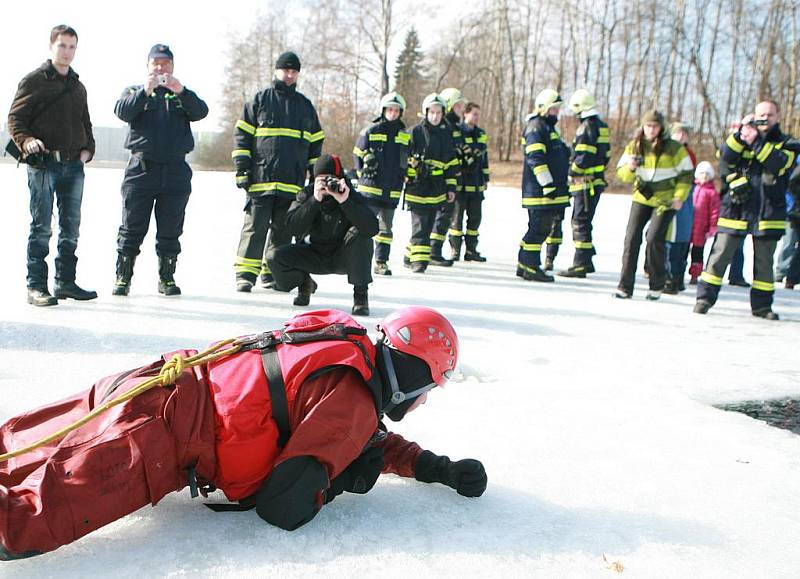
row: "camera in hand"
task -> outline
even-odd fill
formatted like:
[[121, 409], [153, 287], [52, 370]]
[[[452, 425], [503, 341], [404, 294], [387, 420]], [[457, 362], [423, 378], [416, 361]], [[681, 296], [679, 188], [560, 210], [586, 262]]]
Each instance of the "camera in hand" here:
[[333, 192], [337, 192], [337, 193], [341, 191], [341, 187], [340, 180], [333, 176], [329, 176], [325, 178], [325, 186], [328, 190]]
[[768, 120], [764, 119], [753, 119], [746, 123], [750, 126], [754, 127], [767, 126], [768, 124]]
[[160, 85], [163, 85], [167, 83], [167, 75], [163, 74], [161, 74], [157, 76], [157, 80]]

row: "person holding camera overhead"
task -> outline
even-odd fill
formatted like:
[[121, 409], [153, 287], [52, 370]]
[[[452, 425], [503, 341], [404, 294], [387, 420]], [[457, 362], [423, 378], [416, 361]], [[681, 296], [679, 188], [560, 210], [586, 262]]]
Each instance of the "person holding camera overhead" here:
[[309, 274], [347, 274], [349, 284], [354, 286], [352, 315], [369, 316], [368, 285], [372, 282], [371, 269], [373, 246], [372, 237], [379, 232], [378, 220], [362, 196], [355, 193], [345, 177], [341, 160], [337, 155], [323, 154], [315, 163], [313, 169], [314, 180], [299, 193], [287, 212], [286, 219], [287, 233], [298, 238], [308, 237], [308, 243], [278, 246], [267, 253], [267, 263], [274, 277], [276, 290], [288, 292], [297, 287], [298, 292], [293, 304], [306, 307], [318, 286]]
[[151, 48], [148, 58], [148, 74], [145, 84], [126, 88], [115, 106], [115, 114], [130, 126], [125, 146], [132, 152], [122, 184], [122, 222], [118, 235], [118, 257], [116, 267], [116, 281], [112, 293], [119, 296], [128, 296], [135, 261], [149, 226], [151, 212], [155, 212], [157, 228], [156, 241], [156, 252], [158, 256], [158, 292], [167, 296], [181, 295], [181, 291], [174, 281], [178, 253], [182, 250], [178, 239], [182, 233], [186, 207], [191, 191], [192, 170], [183, 158], [195, 148], [190, 123], [205, 118], [209, 112], [206, 103], [173, 76], [174, 58], [171, 49], [166, 44], [157, 44]]
[[[84, 164], [92, 159], [95, 149], [85, 87], [71, 66], [78, 45], [78, 36], [74, 28], [60, 24], [51, 30], [49, 46], [52, 58], [21, 79], [8, 116], [8, 132], [13, 141], [5, 149], [27, 165], [31, 218], [27, 249], [27, 302], [35, 306], [56, 306], [58, 299], [90, 300], [98, 297], [96, 292], [82, 289], [75, 283], [77, 259], [76, 251], [79, 234], [84, 178]], [[55, 260], [55, 277], [54, 296], [48, 292], [48, 267], [45, 259], [49, 252], [54, 196], [57, 201], [59, 216], [58, 254]]]
[[617, 175], [624, 182], [633, 183], [633, 198], [625, 238], [620, 279], [614, 296], [621, 299], [632, 298], [639, 251], [645, 225], [650, 221], [647, 237], [646, 251], [649, 268], [649, 290], [646, 296], [647, 300], [659, 300], [666, 281], [666, 233], [675, 211], [680, 210], [690, 191], [693, 174], [693, 164], [684, 146], [668, 136], [662, 114], [656, 110], [648, 110], [642, 118], [641, 125], [632, 141], [628, 143], [617, 165]]
[[715, 304], [721, 287], [723, 276], [735, 253], [742, 245], [748, 233], [753, 236], [753, 282], [749, 293], [752, 315], [770, 320], [778, 320], [780, 316], [771, 310], [774, 294], [773, 257], [779, 240], [785, 231], [786, 203], [784, 195], [788, 188], [799, 146], [796, 141], [781, 131], [779, 124], [780, 117], [777, 103], [771, 100], [764, 100], [756, 105], [754, 113], [744, 117], [738, 130], [730, 135], [720, 149], [720, 172], [728, 187], [722, 199], [717, 233], [708, 261], [699, 281], [694, 313], [705, 314]]

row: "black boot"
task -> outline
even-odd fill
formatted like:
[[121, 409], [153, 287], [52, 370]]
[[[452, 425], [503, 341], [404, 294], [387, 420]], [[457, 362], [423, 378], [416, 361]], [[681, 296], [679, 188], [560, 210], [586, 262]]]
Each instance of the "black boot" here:
[[127, 296], [129, 292], [136, 256], [132, 256], [118, 253], [116, 268], [116, 281], [111, 295], [120, 296]]
[[354, 286], [353, 299], [352, 315], [357, 316], [368, 316], [370, 312], [368, 302], [368, 286], [364, 285], [365, 286]]
[[262, 288], [267, 289], [274, 289], [275, 285], [274, 277], [273, 277], [272, 273], [262, 272], [259, 277], [260, 284]]
[[306, 275], [306, 277], [298, 288], [298, 292], [293, 302], [294, 305], [299, 306], [309, 306], [311, 294], [315, 293], [317, 286], [316, 282], [312, 279], [310, 275]]
[[174, 278], [177, 262], [177, 256], [159, 256], [159, 275], [158, 292], [167, 296], [175, 296], [181, 294], [181, 290], [176, 284]]
[[668, 279], [665, 284], [663, 291], [664, 294], [671, 295], [677, 295], [679, 292], [679, 285], [677, 281], [673, 279]]
[[86, 290], [80, 287], [74, 282], [60, 282], [56, 281], [54, 288], [54, 295], [56, 299], [66, 299], [68, 298], [80, 301], [96, 299], [98, 296], [97, 292], [92, 290]]
[[463, 239], [461, 236], [457, 236], [449, 235], [449, 241], [451, 248], [451, 252], [450, 261], [459, 261]]
[[453, 265], [453, 260], [446, 259], [442, 256], [442, 252], [443, 242], [439, 241], [432, 241], [431, 246], [430, 265], [435, 265], [440, 266], [449, 267]]
[[525, 281], [548, 282], [553, 282], [554, 278], [543, 271], [538, 267], [533, 268], [524, 269], [522, 277]]
[[552, 271], [554, 268], [554, 259], [555, 258], [547, 256], [545, 260], [544, 267], [544, 271]]

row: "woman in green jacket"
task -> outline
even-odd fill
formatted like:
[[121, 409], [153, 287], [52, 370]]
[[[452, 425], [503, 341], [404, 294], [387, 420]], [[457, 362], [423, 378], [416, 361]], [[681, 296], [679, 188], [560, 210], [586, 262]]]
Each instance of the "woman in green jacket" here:
[[632, 298], [635, 276], [644, 227], [650, 221], [647, 237], [646, 252], [650, 270], [648, 300], [658, 300], [665, 285], [666, 273], [666, 254], [665, 243], [666, 233], [675, 211], [679, 210], [689, 193], [692, 182], [692, 163], [683, 145], [669, 138], [665, 128], [663, 115], [654, 109], [643, 115], [642, 124], [634, 138], [626, 147], [617, 165], [617, 175], [624, 182], [633, 184], [633, 198], [626, 232], [620, 280], [614, 297], [625, 299]]

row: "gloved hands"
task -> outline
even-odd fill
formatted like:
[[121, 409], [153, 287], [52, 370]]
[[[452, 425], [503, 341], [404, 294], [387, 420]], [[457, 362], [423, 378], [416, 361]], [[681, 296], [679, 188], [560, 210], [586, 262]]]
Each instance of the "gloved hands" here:
[[363, 158], [363, 165], [361, 171], [362, 176], [369, 179], [373, 179], [377, 176], [378, 168], [378, 158], [374, 153], [370, 151], [365, 154]]
[[415, 478], [419, 481], [429, 483], [438, 482], [446, 485], [456, 490], [460, 495], [468, 497], [480, 497], [486, 489], [488, 480], [484, 467], [480, 461], [473, 459], [464, 459], [454, 462], [446, 456], [439, 456], [426, 450], [419, 455], [415, 467]]
[[247, 171], [237, 171], [235, 179], [236, 184], [237, 188], [247, 190], [250, 184], [250, 179], [249, 175]]
[[375, 484], [384, 466], [384, 452], [382, 447], [370, 447], [358, 457], [343, 471], [331, 481], [330, 486], [326, 493], [326, 503], [345, 491], [353, 493], [366, 494]]

